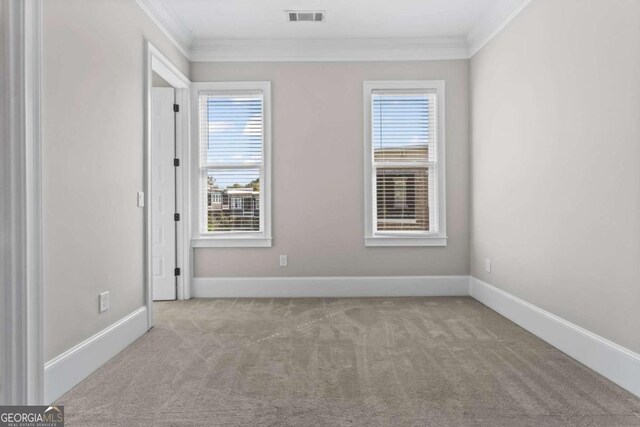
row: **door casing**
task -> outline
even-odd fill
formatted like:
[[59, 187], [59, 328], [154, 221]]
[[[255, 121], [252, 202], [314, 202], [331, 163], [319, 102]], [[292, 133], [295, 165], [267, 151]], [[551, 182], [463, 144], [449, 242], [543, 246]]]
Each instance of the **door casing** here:
[[[181, 272], [177, 279], [177, 300], [190, 299], [190, 277], [192, 269], [192, 263], [190, 245], [190, 190], [189, 186], [190, 160], [189, 152], [190, 142], [189, 117], [190, 113], [189, 106], [190, 87], [191, 83], [188, 78], [159, 51], [151, 42], [147, 41], [146, 45], [145, 102], [145, 159], [144, 163], [145, 185], [145, 200], [153, 200], [151, 185], [151, 148], [152, 138], [151, 127], [153, 72], [157, 73], [175, 89], [175, 98], [180, 110], [175, 114], [176, 138], [176, 155], [180, 162], [180, 166], [176, 168], [176, 206], [181, 219], [177, 224], [176, 253]], [[151, 211], [149, 203], [145, 203], [145, 257], [145, 287], [149, 329], [154, 326], [153, 309], [153, 304]]]
[[43, 356], [43, 305], [42, 242], [42, 114], [41, 107], [42, 68], [42, 0], [5, 0], [2, 5], [0, 30], [4, 46], [0, 79], [2, 86], [0, 117], [3, 144], [0, 157], [1, 182], [0, 189], [0, 258], [0, 327], [0, 404], [43, 404], [44, 363]]

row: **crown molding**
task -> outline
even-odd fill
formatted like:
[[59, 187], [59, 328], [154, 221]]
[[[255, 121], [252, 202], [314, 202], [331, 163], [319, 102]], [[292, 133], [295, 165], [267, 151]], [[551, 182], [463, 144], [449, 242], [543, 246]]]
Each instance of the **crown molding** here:
[[485, 45], [508, 25], [510, 21], [514, 19], [532, 0], [506, 0], [505, 2], [487, 12], [483, 17], [472, 29], [468, 34], [467, 38], [469, 53], [469, 57], [473, 56]]
[[173, 11], [166, 4], [164, 0], [135, 0], [136, 4], [142, 9], [161, 31], [179, 50], [188, 59], [190, 59], [190, 48], [193, 42], [193, 38], [190, 32]]
[[195, 39], [189, 30], [164, 0], [134, 0], [140, 7], [179, 50], [192, 62], [252, 62], [301, 61], [397, 61], [466, 59], [473, 56], [515, 18], [532, 0], [507, 0], [499, 6], [488, 11], [466, 36], [460, 37], [426, 38], [347, 38], [313, 39]]
[[191, 60], [195, 62], [289, 61], [383, 61], [459, 59], [468, 57], [467, 41], [462, 37], [456, 38], [412, 38], [332, 39], [220, 39], [196, 40], [191, 49]]

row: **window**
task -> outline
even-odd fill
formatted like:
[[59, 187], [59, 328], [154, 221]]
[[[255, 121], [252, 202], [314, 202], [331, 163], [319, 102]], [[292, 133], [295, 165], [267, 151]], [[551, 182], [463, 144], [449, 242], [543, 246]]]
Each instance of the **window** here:
[[208, 205], [209, 208], [215, 208], [217, 207], [213, 205], [220, 204], [221, 202], [221, 194], [217, 192], [212, 192], [214, 193], [210, 193], [207, 195]]
[[444, 135], [444, 81], [369, 81], [364, 83], [365, 115], [365, 246], [446, 246], [445, 210]]
[[271, 246], [270, 203], [270, 82], [194, 83], [194, 98], [197, 102], [198, 180], [198, 198], [199, 204], [198, 233], [193, 240], [193, 246]]
[[231, 209], [235, 210], [239, 210], [243, 209], [243, 199], [238, 197], [232, 197], [231, 200]]

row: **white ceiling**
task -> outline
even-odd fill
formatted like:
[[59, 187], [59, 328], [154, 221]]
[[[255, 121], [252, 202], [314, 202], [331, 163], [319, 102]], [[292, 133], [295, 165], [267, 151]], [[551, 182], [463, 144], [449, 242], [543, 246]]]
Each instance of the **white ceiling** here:
[[[490, 9], [505, 1], [502, 0], [295, 0], [151, 0], [154, 6], [163, 5], [172, 11], [194, 38], [336, 38], [433, 37], [465, 36], [476, 22]], [[324, 23], [288, 23], [284, 10], [326, 10], [327, 17]]]
[[[209, 0], [135, 0], [174, 40], [192, 60], [297, 60], [334, 59], [381, 59], [439, 59], [469, 56], [490, 38], [531, 0]], [[291, 23], [286, 20], [285, 10], [326, 10], [326, 20], [321, 23], [304, 22]]]

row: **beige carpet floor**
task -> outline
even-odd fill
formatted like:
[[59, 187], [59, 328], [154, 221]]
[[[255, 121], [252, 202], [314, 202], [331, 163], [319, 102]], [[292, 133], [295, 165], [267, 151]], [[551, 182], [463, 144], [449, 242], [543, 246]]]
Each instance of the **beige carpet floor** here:
[[204, 299], [156, 303], [157, 326], [60, 399], [65, 408], [68, 426], [515, 426], [640, 426], [640, 400], [474, 300], [466, 297], [436, 298], [271, 299]]

